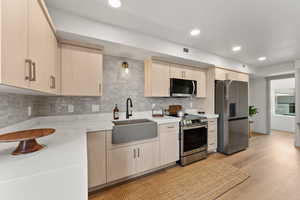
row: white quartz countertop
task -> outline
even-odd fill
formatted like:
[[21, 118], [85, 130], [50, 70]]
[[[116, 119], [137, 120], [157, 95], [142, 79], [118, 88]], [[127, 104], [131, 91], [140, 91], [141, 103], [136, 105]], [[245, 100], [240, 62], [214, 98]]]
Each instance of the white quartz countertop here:
[[[0, 134], [26, 129], [41, 128], [53, 128], [57, 131], [52, 135], [37, 140], [40, 143], [47, 146], [41, 151], [25, 155], [15, 156], [9, 155], [16, 147], [18, 143], [0, 143], [0, 199], [11, 200], [29, 200], [51, 200], [55, 199], [64, 200], [88, 200], [87, 169], [87, 146], [86, 133], [89, 132], [111, 130], [113, 126], [111, 114], [91, 114], [89, 115], [55, 116], [51, 117], [38, 117], [0, 130]], [[159, 124], [168, 123], [177, 123], [180, 119], [171, 117], [152, 118], [150, 111], [149, 112], [137, 113], [130, 119], [142, 119], [144, 118], [152, 120]], [[124, 119], [122, 112], [120, 120]]]
[[[13, 156], [9, 154], [16, 148], [17, 143], [0, 143], [0, 199], [11, 200], [41, 200], [51, 200], [55, 199], [64, 200], [88, 200], [87, 163], [87, 144], [86, 133], [90, 132], [112, 130], [113, 126], [111, 113], [105, 114], [74, 115], [66, 116], [38, 117], [0, 130], [0, 134], [26, 129], [41, 128], [53, 128], [57, 131], [52, 135], [38, 139], [39, 143], [46, 145], [44, 149], [38, 152], [19, 156]], [[149, 119], [154, 121], [158, 124], [171, 123], [178, 123], [181, 119], [167, 116], [160, 118], [153, 118], [150, 112], [135, 113], [131, 119]], [[124, 113], [120, 113], [120, 120], [125, 120]], [[207, 116], [213, 118], [218, 116]]]

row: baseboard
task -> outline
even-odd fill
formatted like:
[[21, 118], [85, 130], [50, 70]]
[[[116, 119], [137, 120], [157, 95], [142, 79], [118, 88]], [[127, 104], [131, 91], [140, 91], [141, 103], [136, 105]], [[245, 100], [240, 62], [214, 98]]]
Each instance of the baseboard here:
[[100, 191], [104, 189], [106, 189], [110, 187], [118, 185], [126, 182], [134, 180], [141, 177], [150, 175], [159, 171], [176, 166], [177, 164], [176, 162], [172, 162], [172, 163], [155, 168], [147, 171], [143, 172], [130, 176], [114, 181], [98, 186], [91, 188], [89, 188], [89, 195], [91, 195]]

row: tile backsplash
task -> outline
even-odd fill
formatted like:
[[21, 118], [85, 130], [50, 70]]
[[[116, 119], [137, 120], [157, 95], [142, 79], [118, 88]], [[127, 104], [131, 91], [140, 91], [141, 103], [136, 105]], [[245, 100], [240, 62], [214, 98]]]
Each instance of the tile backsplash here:
[[[19, 95], [14, 94], [0, 93], [0, 128], [20, 122], [31, 118], [37, 116], [37, 108], [35, 102], [36, 101], [38, 97], [33, 96]], [[28, 107], [30, 107], [31, 111], [31, 116], [28, 115]]]
[[[126, 108], [126, 98], [131, 97], [133, 101], [133, 111], [147, 111], [151, 110], [153, 103], [160, 107], [165, 108], [172, 104], [179, 104], [188, 109], [195, 108], [193, 109], [205, 110], [205, 99], [189, 98], [144, 98], [144, 63], [141, 61], [118, 57], [105, 55], [104, 58], [103, 73], [103, 97], [73, 97], [51, 96], [30, 96], [4, 93], [0, 93], [0, 128], [19, 122], [23, 121], [36, 116], [43, 116], [77, 114], [87, 114], [92, 113], [93, 107], [95, 112], [112, 112], [115, 104], [117, 104], [121, 112], [124, 112]], [[129, 72], [127, 75], [121, 65], [125, 60], [129, 65]], [[69, 112], [68, 108], [70, 104], [74, 108], [74, 112]], [[28, 116], [28, 107], [31, 107], [31, 116]]]
[[[189, 98], [144, 98], [144, 63], [141, 61], [118, 57], [105, 55], [104, 57], [103, 74], [103, 97], [39, 97], [37, 101], [38, 111], [38, 115], [42, 116], [53, 115], [80, 114], [87, 114], [92, 112], [92, 105], [99, 105], [100, 109], [99, 112], [112, 112], [115, 104], [118, 104], [120, 111], [125, 111], [126, 103], [126, 99], [130, 96], [133, 101], [133, 111], [147, 111], [151, 110], [153, 104], [165, 108], [172, 104], [178, 104], [183, 105], [186, 109], [192, 108], [203, 109], [204, 101], [203, 99]], [[129, 65], [129, 72], [127, 75], [121, 65], [125, 60]], [[74, 105], [74, 113], [68, 113], [68, 105]]]

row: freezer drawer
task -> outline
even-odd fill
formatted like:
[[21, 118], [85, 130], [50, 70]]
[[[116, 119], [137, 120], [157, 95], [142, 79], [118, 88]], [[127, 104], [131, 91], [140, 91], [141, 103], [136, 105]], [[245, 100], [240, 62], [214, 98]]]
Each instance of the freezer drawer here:
[[232, 154], [238, 152], [247, 148], [249, 144], [248, 143], [249, 140], [248, 135], [248, 118], [239, 118], [235, 119], [232, 119], [228, 121], [228, 142], [225, 146], [225, 151], [224, 153], [228, 154]]

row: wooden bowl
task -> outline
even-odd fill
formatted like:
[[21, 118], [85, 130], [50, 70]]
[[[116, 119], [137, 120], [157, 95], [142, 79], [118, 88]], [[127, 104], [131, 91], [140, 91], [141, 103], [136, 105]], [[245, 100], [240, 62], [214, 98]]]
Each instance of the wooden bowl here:
[[35, 152], [40, 150], [45, 147], [44, 146], [39, 144], [36, 140], [36, 138], [38, 138], [50, 135], [54, 133], [56, 129], [33, 129], [31, 130], [27, 130], [9, 133], [1, 135], [0, 136], [0, 142], [19, 142], [18, 146], [14, 152], [12, 152], [12, 155], [17, 155], [30, 153]]

